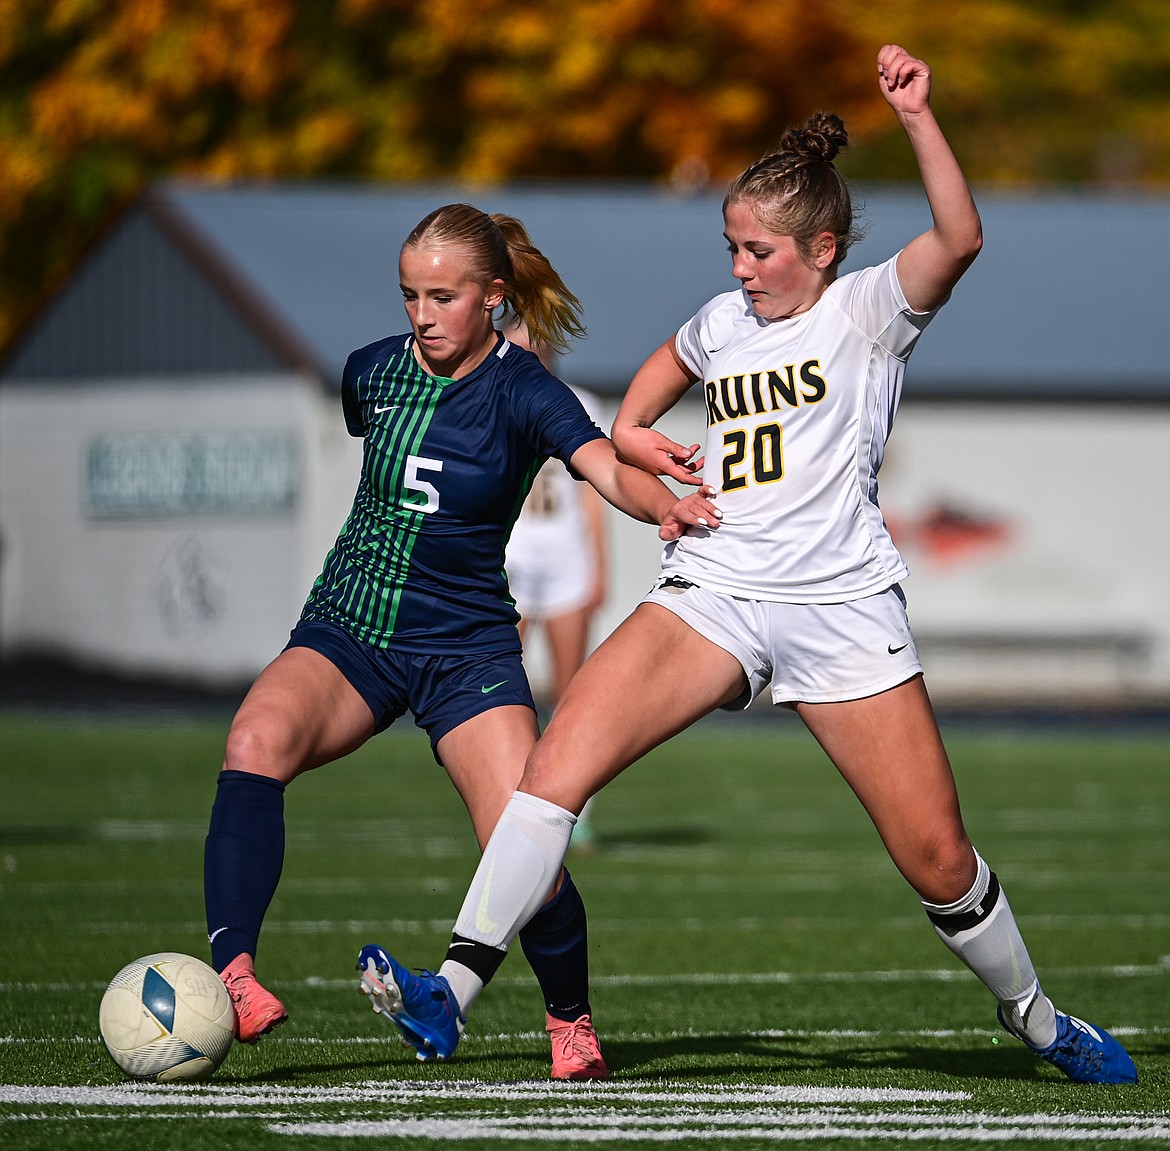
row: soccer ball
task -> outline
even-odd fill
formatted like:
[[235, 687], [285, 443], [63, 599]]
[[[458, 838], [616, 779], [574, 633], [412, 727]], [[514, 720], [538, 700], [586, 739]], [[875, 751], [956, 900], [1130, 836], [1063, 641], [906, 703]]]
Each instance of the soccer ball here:
[[99, 1023], [101, 1036], [112, 1059], [130, 1078], [160, 1082], [195, 1081], [208, 1078], [224, 1061], [234, 1040], [235, 1016], [227, 989], [215, 971], [200, 960], [182, 953], [164, 952], [143, 956], [124, 967], [111, 981], [100, 1004]]

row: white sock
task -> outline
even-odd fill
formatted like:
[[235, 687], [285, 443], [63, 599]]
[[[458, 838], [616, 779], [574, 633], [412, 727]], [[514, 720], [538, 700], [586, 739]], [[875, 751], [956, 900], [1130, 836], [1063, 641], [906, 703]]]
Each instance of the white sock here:
[[521, 792], [514, 792], [493, 832], [476, 871], [455, 924], [455, 933], [503, 950], [544, 902], [559, 874], [577, 816], [552, 803]]
[[462, 1015], [467, 1016], [484, 987], [483, 980], [470, 969], [459, 963], [446, 959], [436, 973], [446, 979], [454, 994]]
[[1005, 895], [987, 864], [976, 854], [978, 869], [976, 879], [970, 891], [954, 904], [942, 905], [921, 901], [940, 939], [988, 988], [999, 1002], [1010, 1025], [1033, 1046], [1044, 1048], [1054, 1042], [1056, 1035], [1055, 1013], [1051, 1003], [1042, 992], [1031, 960]]

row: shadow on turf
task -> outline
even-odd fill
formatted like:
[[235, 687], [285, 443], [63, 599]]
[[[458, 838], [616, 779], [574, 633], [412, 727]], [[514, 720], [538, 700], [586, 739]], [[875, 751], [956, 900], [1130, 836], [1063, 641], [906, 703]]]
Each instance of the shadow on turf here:
[[71, 824], [67, 825], [38, 824], [34, 825], [0, 825], [0, 844], [7, 846], [36, 846], [69, 844], [86, 842], [98, 839], [98, 828], [94, 825]]
[[[284, 1083], [299, 1079], [318, 1080], [327, 1075], [329, 1083], [338, 1072], [354, 1072], [398, 1082], [408, 1079], [413, 1082], [432, 1077], [436, 1082], [448, 1079], [477, 1078], [485, 1082], [523, 1080], [546, 1077], [549, 1054], [516, 1052], [465, 1056], [461, 1051], [457, 1058], [449, 1063], [423, 1065], [406, 1054], [383, 1058], [313, 1064], [284, 1065], [252, 1073], [236, 1068], [225, 1068], [224, 1072], [216, 1077], [217, 1082], [234, 1082], [243, 1084]], [[543, 1073], [530, 1071], [534, 1064], [546, 1067]], [[515, 1074], [508, 1073], [512, 1065], [521, 1065]]]
[[614, 1074], [623, 1079], [645, 1079], [765, 1073], [781, 1077], [829, 1071], [868, 1073], [884, 1068], [894, 1071], [924, 1072], [962, 1078], [1037, 1080], [1048, 1076], [1041, 1061], [1023, 1047], [1007, 1041], [995, 1046], [979, 1046], [965, 1049], [883, 1045], [866, 1051], [821, 1049], [811, 1052], [801, 1041], [762, 1038], [757, 1035], [730, 1035], [690, 1039], [683, 1037], [657, 1042], [613, 1041], [605, 1043], [606, 1060]]
[[225, 1074], [216, 1077], [216, 1081], [250, 1084], [274, 1083], [287, 1084], [291, 1081], [302, 1079], [319, 1080], [324, 1076], [332, 1077], [339, 1072], [355, 1072], [365, 1074], [384, 1072], [395, 1065], [393, 1061], [372, 1059], [338, 1063], [286, 1065], [255, 1073]]
[[[799, 1042], [748, 1035], [725, 1035], [651, 1042], [613, 1041], [605, 1043], [606, 1060], [616, 1080], [653, 1082], [693, 1078], [706, 1080], [714, 1076], [771, 1075], [779, 1082], [832, 1072], [834, 1085], [845, 1086], [840, 1077], [855, 1072], [859, 1083], [868, 1082], [875, 1071], [926, 1073], [964, 1079], [1040, 1081], [1054, 1076], [1032, 1053], [1007, 1041], [989, 1049], [983, 1046], [964, 1049], [888, 1045], [865, 1051], [827, 1050], [809, 1051]], [[397, 1080], [407, 1067], [410, 1080], [433, 1073], [435, 1080], [469, 1077], [491, 1082], [545, 1078], [547, 1070], [531, 1071], [532, 1066], [547, 1067], [547, 1053], [461, 1054], [451, 1063], [423, 1070], [414, 1060], [396, 1056], [339, 1063], [285, 1065], [252, 1074], [230, 1075], [237, 1083], [279, 1083], [351, 1072]], [[508, 1074], [515, 1065], [517, 1074]]]
[[691, 847], [713, 841], [710, 829], [699, 825], [675, 825], [666, 827], [660, 826], [641, 828], [624, 829], [618, 832], [597, 831], [592, 845], [599, 851], [618, 850], [629, 847], [673, 847], [680, 846]]

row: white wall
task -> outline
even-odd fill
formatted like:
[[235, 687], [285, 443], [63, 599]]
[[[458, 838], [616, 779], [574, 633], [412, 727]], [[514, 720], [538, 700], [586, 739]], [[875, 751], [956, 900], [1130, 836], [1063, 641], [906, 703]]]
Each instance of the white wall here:
[[[280, 649], [340, 523], [336, 507], [348, 507], [360, 464], [360, 445], [345, 434], [337, 402], [305, 378], [287, 377], [171, 381], [161, 388], [141, 382], [0, 387], [0, 653], [54, 653], [115, 669], [213, 681], [251, 676]], [[95, 459], [115, 463], [95, 476]]]
[[[914, 574], [906, 585], [915, 633], [921, 637], [929, 682], [947, 690], [1011, 698], [1170, 699], [1170, 469], [1170, 407], [1001, 405], [909, 406], [899, 418], [881, 478], [881, 503]], [[931, 512], [950, 507], [975, 519], [950, 539], [930, 524]]]

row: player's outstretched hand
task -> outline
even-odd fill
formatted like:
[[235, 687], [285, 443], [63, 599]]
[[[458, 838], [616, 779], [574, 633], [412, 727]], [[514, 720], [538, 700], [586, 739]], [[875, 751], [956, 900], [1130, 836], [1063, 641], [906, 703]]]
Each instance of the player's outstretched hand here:
[[681, 499], [671, 507], [659, 528], [659, 537], [669, 543], [697, 530], [713, 530], [718, 528], [722, 513], [712, 501], [716, 493], [714, 487], [702, 486], [698, 491]]
[[888, 44], [882, 47], [877, 56], [877, 67], [881, 91], [894, 110], [900, 114], [915, 114], [924, 111], [929, 105], [931, 81], [931, 70], [925, 62], [912, 56], [900, 45]]
[[666, 476], [684, 484], [699, 485], [702, 481], [698, 473], [703, 465], [703, 457], [695, 457], [701, 445], [695, 444], [688, 447], [676, 443], [652, 427], [627, 426], [621, 430], [620, 444], [616, 444], [620, 455], [625, 461], [653, 475]]

